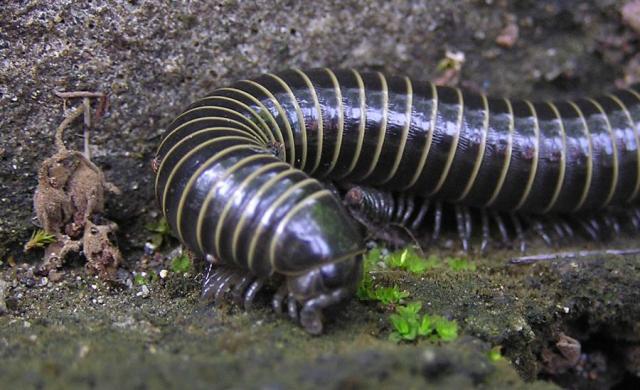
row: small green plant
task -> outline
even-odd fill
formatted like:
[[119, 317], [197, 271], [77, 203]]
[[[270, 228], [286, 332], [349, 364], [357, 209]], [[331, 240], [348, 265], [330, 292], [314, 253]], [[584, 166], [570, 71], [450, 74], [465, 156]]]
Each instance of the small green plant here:
[[391, 287], [379, 287], [373, 290], [372, 299], [376, 300], [380, 302], [385, 305], [395, 304], [399, 303], [410, 295], [407, 291], [402, 291], [396, 286]]
[[501, 353], [501, 346], [497, 345], [490, 349], [487, 354], [490, 361], [495, 363], [496, 362], [503, 359], [503, 355]]
[[451, 341], [456, 339], [458, 335], [457, 323], [446, 319], [440, 316], [431, 316], [427, 314], [420, 316], [419, 313], [422, 307], [421, 302], [414, 302], [403, 306], [397, 306], [395, 313], [390, 316], [390, 321], [394, 329], [388, 338], [393, 341], [397, 342], [404, 341], [413, 341], [420, 337], [428, 337], [435, 340], [447, 341]]
[[370, 273], [371, 270], [380, 259], [381, 257], [381, 252], [379, 248], [373, 247], [363, 258], [363, 274], [357, 289], [356, 294], [357, 298], [361, 300], [372, 300], [374, 295], [373, 282]]
[[182, 254], [172, 259], [171, 264], [171, 270], [175, 273], [184, 273], [188, 272], [191, 268], [191, 261], [189, 257], [186, 253], [182, 253]]
[[24, 246], [24, 250], [25, 252], [35, 248], [43, 248], [48, 245], [57, 241], [55, 236], [42, 230], [34, 231], [30, 239]]
[[155, 281], [157, 278], [157, 274], [154, 272], [139, 272], [141, 273], [136, 273], [134, 277], [134, 283], [137, 285], [148, 285]]
[[476, 271], [476, 264], [465, 259], [461, 258], [448, 258], [444, 261], [446, 261], [450, 269], [455, 272], [472, 271]]
[[412, 249], [407, 248], [401, 251], [395, 252], [389, 255], [387, 259], [387, 263], [390, 268], [402, 269], [414, 274], [421, 274], [428, 270], [436, 268], [440, 266], [440, 263], [437, 257], [433, 255], [426, 259], [422, 257]]
[[433, 328], [438, 338], [443, 341], [451, 341], [455, 340], [458, 336], [458, 327], [456, 322], [452, 321], [440, 316], [432, 316], [431, 320]]
[[154, 233], [151, 238], [151, 242], [155, 248], [161, 247], [168, 239], [171, 235], [170, 227], [165, 217], [162, 217], [158, 222], [150, 223], [145, 226], [147, 230]]

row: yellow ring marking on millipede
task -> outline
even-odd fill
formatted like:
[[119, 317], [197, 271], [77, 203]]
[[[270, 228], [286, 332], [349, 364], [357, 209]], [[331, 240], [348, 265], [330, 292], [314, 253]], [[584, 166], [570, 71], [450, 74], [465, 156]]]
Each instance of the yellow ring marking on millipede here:
[[483, 94], [479, 94], [483, 101], [484, 109], [485, 114], [483, 124], [483, 129], [481, 133], [480, 147], [471, 173], [470, 178], [465, 187], [462, 193], [455, 201], [462, 201], [468, 194], [473, 186], [475, 182], [485, 153], [486, 147], [486, 142], [488, 134], [489, 120], [489, 115], [488, 98]]
[[618, 181], [619, 177], [619, 156], [618, 158], [616, 139], [611, 125], [604, 109], [598, 102], [591, 98], [585, 99], [588, 100], [601, 112], [603, 118], [606, 123], [609, 133], [612, 144], [613, 166], [613, 177], [611, 181], [611, 187], [608, 195], [601, 207], [602, 208], [606, 207], [610, 202], [614, 196]]
[[532, 117], [534, 121], [534, 134], [535, 138], [534, 155], [532, 161], [530, 174], [526, 185], [525, 190], [518, 204], [514, 207], [514, 211], [518, 210], [524, 205], [530, 194], [534, 182], [538, 167], [539, 160], [540, 138], [540, 131], [538, 117], [536, 110], [532, 103], [527, 100], [523, 100], [529, 107], [531, 111]]
[[262, 214], [261, 221], [256, 230], [254, 235], [249, 244], [248, 261], [248, 265], [249, 269], [254, 270], [253, 265], [255, 262], [255, 251], [258, 241], [261, 237], [265, 228], [265, 224], [262, 221], [269, 220], [274, 212], [275, 213], [280, 205], [290, 196], [298, 190], [310, 185], [320, 185], [316, 179], [311, 178], [307, 178], [297, 183], [296, 183], [284, 191]]
[[335, 179], [342, 179], [352, 173], [356, 166], [361, 153], [364, 140], [364, 136], [366, 121], [366, 95], [363, 78], [355, 69], [351, 69], [358, 85], [359, 99], [360, 120], [358, 126], [358, 136], [355, 151], [354, 151], [352, 160], [346, 172]]
[[344, 129], [344, 110], [341, 91], [338, 80], [335, 74], [328, 68], [323, 69], [328, 73], [333, 85], [335, 91], [337, 102], [338, 120], [338, 124], [336, 142], [333, 154], [328, 169], [322, 176], [323, 177], [329, 176], [336, 164], [338, 160], [341, 151]]
[[581, 109], [572, 101], [567, 101], [576, 111], [583, 125], [584, 133], [588, 141], [587, 145], [588, 145], [587, 174], [584, 187], [583, 192], [579, 200], [577, 205], [572, 210], [572, 212], [576, 212], [583, 206], [586, 201], [591, 186], [593, 175], [593, 152], [592, 139], [586, 119]]
[[[299, 104], [296, 97], [287, 82], [277, 75], [271, 73], [267, 73], [267, 75], [273, 78], [284, 88], [292, 102], [298, 118], [299, 127], [301, 136], [301, 148], [302, 146], [301, 155], [301, 160], [300, 169], [304, 170], [306, 164], [307, 154], [307, 132], [305, 119]], [[295, 148], [295, 141], [292, 147]]]
[[617, 103], [621, 108], [629, 123], [632, 128], [636, 144], [637, 170], [637, 174], [636, 183], [633, 191], [631, 195], [627, 198], [626, 202], [630, 202], [634, 199], [638, 192], [640, 188], [640, 141], [636, 132], [635, 128], [635, 124], [631, 116], [630, 112], [622, 101], [618, 97], [613, 94], [607, 94], [606, 96]]
[[[198, 214], [196, 226], [196, 239], [198, 247], [203, 254], [205, 252], [202, 243], [202, 228], [210, 202], [214, 199], [215, 191], [217, 191], [219, 184], [225, 180], [233, 173], [245, 165], [260, 159], [270, 156], [269, 154], [256, 154], [245, 157], [226, 170], [223, 177], [211, 187], [202, 203]], [[216, 222], [216, 235], [217, 229], [226, 216], [226, 211], [232, 202], [234, 196], [240, 189], [244, 189], [244, 185], [249, 178], [253, 178], [274, 165], [279, 165], [283, 164], [288, 166], [286, 163], [280, 161], [273, 163], [264, 165], [247, 176], [234, 191], [234, 194], [230, 196], [220, 216]], [[214, 242], [215, 255], [219, 257], [218, 247], [219, 249], [219, 240]]]
[[[200, 106], [181, 113], [180, 118], [184, 115], [195, 111], [207, 109], [215, 109], [233, 114], [245, 120], [255, 128], [251, 129], [247, 125], [233, 119], [217, 116], [204, 116], [192, 119], [174, 128], [164, 136], [157, 150], [160, 151], [167, 141], [174, 136], [177, 132], [194, 123], [205, 120], [216, 120], [216, 119], [234, 122], [241, 125], [251, 131], [251, 133], [262, 138], [265, 142], [264, 134], [261, 133], [259, 127], [237, 111], [226, 107], [218, 106]], [[223, 97], [212, 97], [220, 100], [234, 100]], [[239, 101], [238, 104], [242, 104]]]
[[292, 69], [301, 76], [310, 92], [313, 100], [315, 111], [316, 109], [318, 123], [317, 125], [318, 129], [317, 144], [318, 144], [317, 149], [316, 160], [313, 167], [308, 171], [310, 175], [314, 173], [319, 166], [321, 160], [323, 148], [323, 138], [324, 126], [322, 112], [320, 104], [318, 99], [316, 90], [311, 80], [306, 73], [299, 69]]
[[[218, 161], [229, 154], [238, 150], [255, 148], [255, 145], [247, 144], [237, 144], [239, 145], [234, 145], [218, 152], [204, 162], [192, 173], [187, 182], [183, 191], [181, 192], [176, 213], [176, 217], [177, 235], [181, 242], [184, 242], [181, 226], [182, 224], [182, 214], [188, 193], [190, 192], [195, 182], [206, 169], [210, 168], [212, 164]], [[177, 166], [182, 164], [183, 159], [188, 158], [189, 154], [187, 154], [180, 162]], [[226, 177], [227, 172], [224, 173], [223, 177]]]
[[402, 189], [407, 189], [413, 187], [420, 177], [424, 170], [432, 142], [433, 134], [435, 130], [437, 114], [438, 99], [437, 88], [433, 83], [429, 82], [432, 90], [432, 111], [431, 115], [430, 128], [426, 133], [427, 138], [424, 146], [423, 147], [416, 172], [413, 178], [412, 178], [407, 186]]
[[262, 85], [257, 82], [253, 80], [243, 80], [243, 82], [250, 84], [261, 90], [265, 95], [267, 95], [276, 107], [276, 111], [277, 110], [284, 123], [288, 138], [291, 143], [287, 144], [282, 138], [284, 154], [284, 161], [287, 161], [286, 146], [290, 144], [291, 150], [291, 154], [289, 162], [293, 167], [295, 164], [295, 141], [291, 125], [285, 111], [278, 100], [275, 97], [272, 92]]
[[551, 108], [554, 112], [557, 117], [558, 122], [560, 127], [561, 135], [561, 140], [562, 144], [561, 153], [560, 160], [561, 158], [560, 172], [559, 172], [555, 190], [549, 203], [545, 209], [541, 212], [545, 213], [549, 212], [553, 207], [557, 201], [562, 187], [563, 186], [566, 173], [566, 164], [567, 160], [566, 153], [567, 146], [566, 139], [566, 131], [559, 111], [554, 103], [550, 101], [546, 102]]
[[411, 116], [413, 105], [413, 91], [412, 84], [410, 79], [404, 76], [407, 92], [407, 102], [405, 114], [406, 122], [404, 126], [403, 126], [401, 138], [397, 156], [391, 169], [388, 176], [377, 184], [382, 185], [388, 182], [396, 175], [404, 153], [406, 146], [408, 137], [409, 129], [411, 122]]
[[[300, 171], [285, 164], [289, 169], [279, 172], [264, 183], [260, 187], [247, 203], [245, 210], [251, 210], [256, 208], [264, 193], [270, 189], [276, 183], [293, 174], [299, 173]], [[239, 236], [246, 223], [247, 217], [252, 213], [246, 212], [241, 213], [241, 214], [235, 229], [232, 240], [232, 254], [234, 261], [238, 262], [238, 254], [237, 252]]]
[[[191, 133], [179, 140], [176, 144], [171, 147], [167, 153], [165, 153], [165, 157], [161, 160], [157, 170], [158, 174], [156, 174], [155, 181], [156, 196], [157, 196], [159, 173], [164, 167], [164, 162], [166, 158], [174, 149], [176, 145], [181, 144], [184, 140], [202, 133], [213, 131], [223, 130], [228, 131], [237, 131], [244, 132], [244, 129], [232, 127], [215, 126], [201, 129], [195, 132]], [[255, 137], [249, 137], [248, 139], [258, 142], [260, 141]], [[207, 118], [199, 118], [194, 121], [204, 119], [209, 119]], [[251, 132], [246, 134], [252, 134]], [[189, 123], [193, 122], [191, 120]]]
[[460, 109], [459, 111], [456, 128], [457, 129], [454, 135], [454, 140], [449, 150], [446, 162], [440, 177], [434, 189], [430, 193], [429, 195], [434, 195], [440, 190], [444, 183], [447, 177], [455, 156], [457, 149], [459, 141], [463, 117], [464, 105], [464, 101], [462, 93], [460, 89], [454, 88], [458, 96]]
[[513, 144], [513, 135], [515, 128], [515, 117], [513, 112], [513, 108], [510, 100], [505, 98], [504, 101], [507, 106], [508, 110], [509, 124], [507, 142], [507, 149], [505, 156], [504, 163], [495, 189], [493, 193], [485, 205], [485, 207], [489, 207], [495, 202], [499, 195], [504, 185], [510, 166], [510, 161], [512, 156]]
[[380, 127], [377, 138], [377, 142], [373, 157], [369, 168], [359, 180], [363, 181], [373, 173], [378, 163], [386, 136], [387, 121], [388, 115], [388, 85], [385, 77], [381, 72], [376, 72], [379, 77], [381, 82], [382, 101], [382, 117], [380, 123]]
[[[261, 111], [256, 111], [250, 106], [245, 104], [238, 100], [230, 99], [236, 101], [240, 104], [244, 105], [249, 112], [257, 119], [264, 132], [263, 137], [266, 135], [265, 142], [277, 142], [274, 133], [275, 130], [280, 136], [280, 140], [282, 140], [282, 131], [276, 120], [264, 104], [254, 96], [248, 92], [241, 89], [229, 87], [219, 88], [218, 91], [226, 91], [239, 94], [252, 101], [255, 105], [259, 107]], [[268, 119], [271, 125], [267, 124], [264, 118]]]
[[269, 260], [272, 270], [276, 270], [275, 265], [275, 250], [278, 239], [293, 216], [301, 210], [309, 202], [326, 196], [333, 197], [333, 195], [330, 190], [323, 189], [308, 196], [299, 201], [298, 203], [289, 210], [286, 213], [278, 223], [273, 235], [271, 238], [271, 242], [269, 246]]
[[[224, 206], [217, 222], [214, 237], [214, 247], [219, 252], [222, 229], [229, 213], [234, 200], [238, 195], [243, 193], [245, 189], [249, 186], [254, 179], [271, 169], [279, 167], [286, 168], [290, 168], [290, 165], [281, 161], [276, 161], [262, 166], [243, 179], [233, 192], [233, 194], [229, 196], [229, 201]], [[202, 247], [201, 234], [200, 230], [198, 230], [198, 244], [202, 252], [204, 252]], [[238, 265], [238, 260], [234, 258], [233, 261]], [[198, 224], [200, 227], [200, 216], [198, 216]], [[204, 213], [201, 217], [204, 218]]]
[[[228, 137], [233, 137], [253, 143], [253, 141], [245, 136], [224, 136], [205, 141], [199, 144], [180, 159], [170, 172], [169, 176], [165, 183], [162, 200], [162, 210], [165, 211], [165, 201], [167, 188], [173, 177], [175, 171], [185, 158], [191, 155], [205, 146], [217, 142], [216, 140], [225, 139]], [[191, 138], [188, 136], [183, 138], [171, 147], [171, 149], [166, 153], [159, 166], [156, 176], [156, 188], [158, 188], [159, 179], [164, 168], [165, 162], [174, 150], [182, 144]], [[215, 127], [210, 130], [219, 130], [229, 132], [234, 132], [242, 134], [246, 134], [243, 130], [235, 128]]]
[[[625, 105], [623, 105], [630, 119], [630, 123], [632, 124], [633, 128], [634, 135], [637, 141], [638, 157], [638, 179], [636, 183], [636, 186], [632, 195], [627, 201], [629, 202], [633, 201], [638, 194], [639, 189], [640, 185], [640, 138], [637, 133], [639, 124], [635, 122], [631, 116], [630, 112]], [[625, 90], [635, 96], [640, 103], [640, 95], [634, 90], [630, 88], [626, 88]]]

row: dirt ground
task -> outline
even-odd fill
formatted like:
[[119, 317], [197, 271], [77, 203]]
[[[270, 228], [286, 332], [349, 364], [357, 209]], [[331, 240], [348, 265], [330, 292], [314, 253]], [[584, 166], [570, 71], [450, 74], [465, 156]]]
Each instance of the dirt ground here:
[[[167, 4], [161, 1], [11, 1], [0, 10], [0, 263], [0, 388], [161, 388], [169, 387], [212, 388], [367, 388], [373, 386], [417, 388], [433, 383], [444, 388], [548, 388], [558, 386], [577, 388], [621, 388], [640, 385], [640, 264], [638, 256], [598, 256], [517, 266], [506, 262], [515, 253], [491, 251], [487, 257], [471, 256], [478, 267], [473, 271], [432, 270], [418, 277], [399, 271], [384, 273], [377, 282], [399, 286], [432, 312], [458, 321], [461, 336], [450, 344], [426, 340], [401, 344], [390, 342], [389, 309], [375, 303], [353, 300], [331, 316], [325, 336], [313, 337], [263, 307], [248, 313], [229, 308], [214, 310], [198, 302], [201, 267], [140, 282], [131, 274], [171, 268], [167, 252], [155, 259], [143, 251], [153, 234], [145, 225], [158, 222], [150, 163], [165, 127], [190, 101], [233, 80], [291, 67], [347, 66], [405, 74], [418, 79], [435, 79], [489, 94], [538, 98], [579, 96], [629, 84], [640, 79], [637, 20], [626, 1], [441, 1], [228, 1]], [[105, 283], [83, 272], [82, 258], [72, 259], [55, 282], [33, 273], [43, 252], [21, 250], [33, 231], [33, 196], [39, 164], [53, 153], [53, 133], [63, 118], [63, 101], [53, 91], [100, 91], [108, 95], [109, 107], [91, 132], [92, 159], [124, 193], [107, 199], [106, 215], [121, 226], [117, 236], [130, 286]], [[566, 369], [558, 344], [567, 335], [581, 344], [580, 362]], [[65, 141], [70, 148], [82, 150], [82, 128], [78, 125], [68, 130]], [[458, 72], [449, 72], [440, 65], [449, 53], [465, 54]], [[637, 240], [621, 239], [607, 244], [613, 248], [639, 247]], [[488, 352], [500, 345], [503, 358], [490, 360]], [[584, 242], [581, 248], [561, 248], [570, 250], [596, 247]]]

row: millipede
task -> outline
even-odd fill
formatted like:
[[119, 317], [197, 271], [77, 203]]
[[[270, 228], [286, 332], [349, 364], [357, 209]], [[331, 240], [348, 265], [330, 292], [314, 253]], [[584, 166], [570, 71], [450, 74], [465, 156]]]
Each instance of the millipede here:
[[229, 299], [248, 308], [267, 280], [279, 286], [271, 301], [275, 312], [286, 312], [311, 335], [323, 332], [323, 310], [353, 295], [361, 275], [366, 234], [391, 241], [404, 240], [403, 233], [437, 243], [442, 226], [449, 223], [458, 233], [463, 249], [470, 250], [473, 227], [480, 225], [483, 252], [492, 241], [492, 231], [497, 229], [500, 245], [516, 244], [524, 251], [527, 231], [534, 232], [551, 245], [554, 237], [572, 237], [579, 232], [596, 240], [611, 232], [640, 228], [640, 212], [635, 207], [640, 187], [640, 89], [635, 86], [595, 97], [549, 102], [496, 98], [409, 78], [353, 70], [295, 69], [241, 81], [218, 90], [191, 105], [170, 124], [154, 159], [156, 197], [169, 224], [184, 245], [209, 263], [203, 284], [203, 299], [219, 304]]

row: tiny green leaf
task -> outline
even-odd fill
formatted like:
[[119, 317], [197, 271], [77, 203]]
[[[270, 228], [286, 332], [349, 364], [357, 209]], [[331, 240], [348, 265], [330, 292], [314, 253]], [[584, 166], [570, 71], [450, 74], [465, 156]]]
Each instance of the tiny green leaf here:
[[38, 230], [33, 232], [31, 237], [29, 241], [24, 245], [25, 252], [35, 248], [43, 248], [48, 245], [57, 241], [55, 235], [48, 233], [43, 230]]
[[430, 335], [433, 331], [432, 325], [432, 321], [431, 317], [427, 314], [425, 314], [422, 318], [418, 331], [419, 336], [426, 336]]
[[487, 354], [490, 361], [492, 362], [496, 362], [503, 359], [503, 357], [501, 353], [501, 346], [497, 345], [490, 349]]
[[374, 299], [379, 301], [383, 304], [386, 305], [399, 303], [402, 299], [407, 298], [410, 294], [407, 292], [401, 291], [395, 286], [393, 287], [381, 287], [377, 288], [373, 291], [373, 295]]
[[441, 340], [446, 341], [451, 341], [455, 340], [458, 336], [458, 327], [456, 321], [450, 321], [442, 317], [438, 316], [432, 319], [434, 323], [433, 325], [437, 334]]
[[180, 255], [171, 260], [171, 270], [176, 273], [184, 273], [188, 272], [191, 268], [191, 261], [187, 255], [183, 253], [183, 254]]

